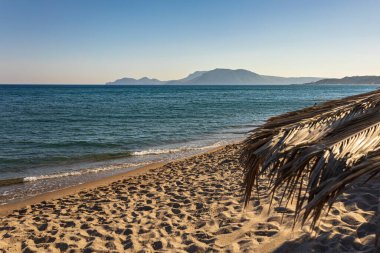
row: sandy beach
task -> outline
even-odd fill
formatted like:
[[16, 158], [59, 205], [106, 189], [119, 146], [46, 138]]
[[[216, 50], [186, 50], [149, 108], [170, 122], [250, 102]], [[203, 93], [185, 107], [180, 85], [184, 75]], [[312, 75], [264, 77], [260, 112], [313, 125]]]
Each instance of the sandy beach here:
[[149, 253], [153, 252], [194, 253], [380, 253], [380, 56], [380, 1], [262, 1], [258, 0], [238, 1], [148, 1], [52, 1], [0, 0], [0, 253]]
[[240, 144], [234, 144], [213, 151], [186, 159], [165, 164], [158, 164], [125, 174], [80, 186], [40, 196], [23, 203], [1, 207], [0, 234], [0, 252], [7, 252], [174, 252], [306, 252], [350, 252], [357, 251], [370, 252], [374, 250], [375, 229], [374, 218], [379, 196], [380, 180], [376, 179], [370, 184], [355, 187], [347, 191], [334, 205], [328, 216], [323, 218], [318, 225], [319, 233], [311, 232], [307, 225], [301, 228], [298, 224], [292, 231], [293, 217], [292, 205], [286, 207], [277, 206], [275, 196], [274, 211], [269, 213], [269, 199], [264, 185], [258, 197], [255, 193], [246, 211], [242, 209], [242, 190], [243, 171], [239, 164]]

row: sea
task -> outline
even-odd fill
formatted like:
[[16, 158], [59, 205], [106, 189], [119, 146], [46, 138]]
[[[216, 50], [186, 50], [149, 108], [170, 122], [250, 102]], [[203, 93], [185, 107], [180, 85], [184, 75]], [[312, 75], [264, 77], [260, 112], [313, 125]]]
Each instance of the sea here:
[[141, 85], [137, 86], [101, 85], [0, 85], [0, 205], [22, 200], [41, 193], [45, 193], [132, 170], [154, 162], [165, 162], [197, 154], [226, 144], [243, 140], [253, 130], [271, 116], [317, 104], [329, 100], [371, 91], [379, 87], [371, 85], [208, 85]]

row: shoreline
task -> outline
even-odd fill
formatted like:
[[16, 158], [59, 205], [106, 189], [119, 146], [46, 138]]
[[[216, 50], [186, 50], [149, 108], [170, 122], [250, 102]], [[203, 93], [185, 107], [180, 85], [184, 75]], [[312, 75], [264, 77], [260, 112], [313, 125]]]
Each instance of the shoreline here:
[[142, 250], [153, 252], [173, 251], [180, 252], [301, 252], [306, 250], [318, 252], [330, 252], [334, 249], [368, 252], [373, 251], [375, 226], [373, 222], [379, 194], [380, 178], [367, 185], [361, 185], [348, 189], [342, 197], [332, 207], [330, 214], [321, 220], [319, 226], [319, 234], [315, 235], [310, 229], [308, 222], [303, 228], [297, 223], [293, 230], [295, 203], [291, 203], [287, 206], [280, 203], [281, 193], [277, 193], [271, 200], [266, 183], [268, 179], [264, 177], [260, 179], [261, 189], [253, 195], [248, 206], [243, 211], [243, 188], [244, 170], [239, 161], [242, 143], [223, 146], [192, 156], [157, 164], [148, 165], [136, 170], [82, 185], [38, 196], [17, 205], [8, 206], [8, 213], [13, 208], [27, 207], [16, 210], [6, 216], [0, 218], [0, 251], [12, 252], [138, 252]]
[[242, 141], [236, 141], [217, 147], [211, 148], [211, 149], [201, 153], [184, 157], [177, 159], [170, 160], [162, 162], [154, 162], [132, 170], [114, 175], [104, 177], [80, 184], [67, 187], [44, 193], [38, 194], [34, 196], [24, 199], [18, 199], [13, 202], [0, 205], [0, 218], [6, 216], [15, 210], [23, 208], [27, 206], [39, 203], [43, 201], [48, 201], [64, 197], [70, 195], [75, 194], [81, 191], [86, 190], [93, 189], [98, 187], [105, 186], [117, 181], [147, 173], [152, 170], [158, 169], [169, 163], [178, 162], [193, 158], [201, 155], [208, 154], [215, 152], [228, 146], [229, 145], [238, 144]]

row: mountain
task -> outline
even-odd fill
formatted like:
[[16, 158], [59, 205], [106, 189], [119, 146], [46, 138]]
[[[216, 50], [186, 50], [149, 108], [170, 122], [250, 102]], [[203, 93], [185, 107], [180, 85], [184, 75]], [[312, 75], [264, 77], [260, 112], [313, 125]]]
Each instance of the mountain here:
[[182, 79], [174, 80], [167, 82], [170, 83], [184, 83], [189, 82], [189, 81], [194, 79], [202, 75], [208, 71], [197, 71], [193, 73], [188, 75], [188, 76]]
[[349, 77], [345, 77], [340, 79], [335, 78], [323, 79], [318, 81], [306, 83], [307, 84], [380, 84], [380, 76], [353, 76]]
[[113, 85], [117, 84], [121, 85], [136, 84], [162, 84], [166, 83], [157, 79], [152, 79], [145, 77], [144, 77], [140, 79], [128, 78], [122, 78], [115, 81], [106, 83], [108, 85]]
[[306, 81], [314, 81], [319, 80], [322, 78], [306, 77], [291, 77], [289, 78], [273, 76], [261, 75], [247, 70], [241, 69], [234, 70], [228, 69], [213, 69], [215, 70], [208, 71], [197, 77], [184, 83], [191, 84], [300, 84]]
[[131, 78], [123, 78], [106, 84], [180, 84], [207, 85], [230, 84], [238, 84], [242, 85], [249, 84], [302, 84], [308, 82], [314, 82], [319, 80], [322, 78], [308, 77], [282, 77], [262, 75], [247, 70], [241, 69], [234, 70], [230, 69], [222, 69], [218, 68], [213, 70], [207, 71], [197, 71], [193, 73], [182, 79], [176, 80], [166, 81], [160, 81], [156, 79], [143, 78], [138, 80]]
[[266, 78], [268, 78], [267, 79], [269, 83], [278, 84], [303, 84], [307, 82], [312, 82], [317, 81], [322, 79], [318, 77], [286, 77], [268, 76], [262, 76]]
[[241, 69], [236, 70], [226, 69], [216, 69], [209, 71], [205, 72], [197, 77], [196, 77], [185, 82], [185, 83], [190, 84], [253, 84], [262, 83], [266, 80], [261, 76], [253, 72]]

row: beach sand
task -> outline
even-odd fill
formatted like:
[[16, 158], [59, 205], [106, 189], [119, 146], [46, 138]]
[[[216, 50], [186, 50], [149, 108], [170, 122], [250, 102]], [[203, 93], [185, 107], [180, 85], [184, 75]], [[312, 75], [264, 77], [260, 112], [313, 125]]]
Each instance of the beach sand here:
[[242, 189], [243, 171], [238, 161], [240, 144], [233, 144], [214, 151], [166, 164], [157, 164], [118, 176], [56, 192], [43, 195], [21, 203], [1, 207], [0, 228], [0, 252], [152, 252], [156, 251], [169, 252], [212, 252], [216, 251], [233, 252], [352, 252], [360, 251], [369, 252], [374, 251], [375, 229], [375, 212], [379, 198], [380, 181], [378, 178], [365, 185], [358, 185], [346, 191], [335, 203], [328, 216], [322, 218], [318, 224], [319, 234], [312, 233], [307, 226], [301, 227], [297, 225], [292, 231], [293, 217], [292, 205], [278, 208], [276, 195], [270, 214], [268, 192], [264, 184], [260, 188], [260, 195], [255, 194], [246, 210], [242, 210]]

